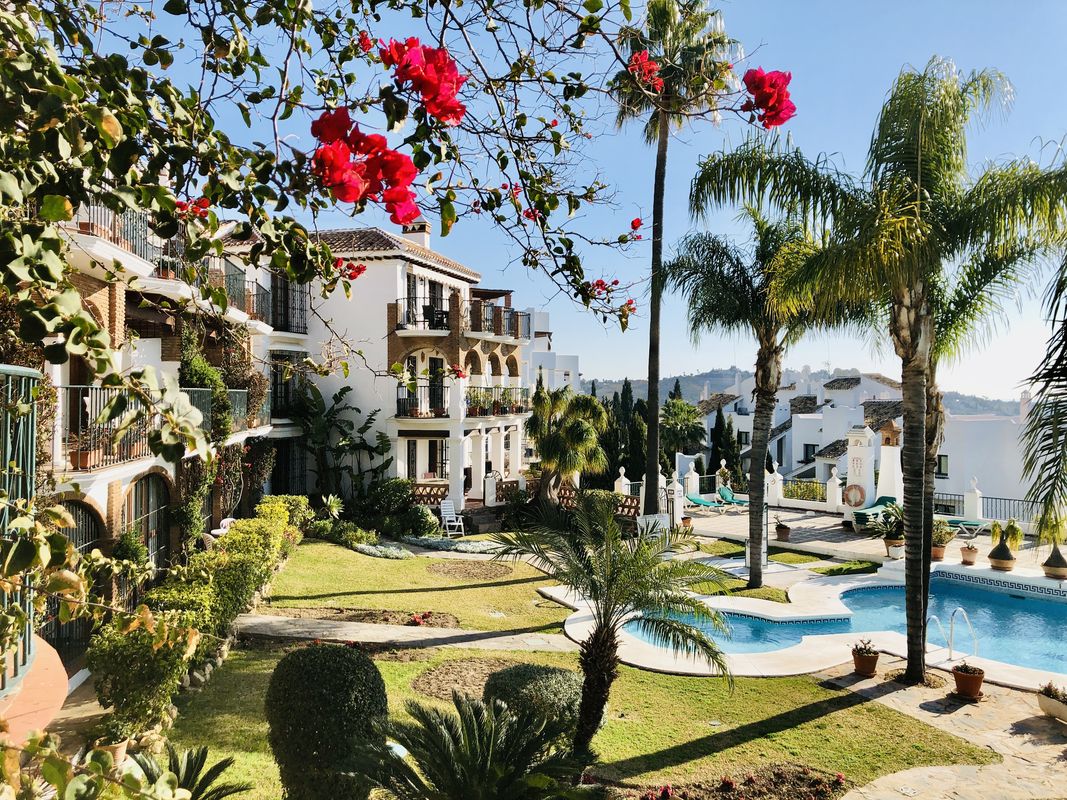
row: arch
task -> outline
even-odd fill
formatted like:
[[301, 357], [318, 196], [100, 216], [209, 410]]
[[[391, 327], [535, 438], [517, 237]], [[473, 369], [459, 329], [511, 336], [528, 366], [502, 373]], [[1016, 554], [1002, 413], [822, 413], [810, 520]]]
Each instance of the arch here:
[[422, 344], [413, 347], [403, 352], [397, 361], [405, 366], [409, 358], [415, 357], [416, 363], [416, 373], [421, 373], [427, 366], [429, 358], [440, 358], [444, 360], [446, 366], [457, 361], [458, 357], [452, 358], [440, 349]]
[[121, 531], [138, 530], [149, 552], [149, 559], [159, 568], [168, 563], [171, 534], [170, 515], [171, 505], [176, 495], [172, 478], [163, 467], [153, 467], [143, 473], [132, 481], [126, 491], [121, 511]]
[[505, 363], [509, 377], [515, 378], [519, 376], [519, 365], [518, 360], [514, 354], [508, 356]]
[[482, 360], [477, 351], [472, 349], [467, 352], [464, 361], [465, 372], [469, 375], [481, 375], [483, 370]]
[[487, 373], [495, 377], [499, 377], [502, 373], [500, 358], [496, 353], [491, 353], [488, 357], [488, 366]]
[[[97, 540], [109, 538], [109, 532], [105, 514], [98, 504], [82, 492], [70, 491], [65, 491], [55, 495], [55, 501], [59, 504], [69, 507], [73, 507], [90, 520], [99, 532]], [[73, 541], [74, 537], [70, 537], [70, 529], [63, 529], [64, 534]], [[78, 515], [74, 513], [76, 525], [80, 522]]]

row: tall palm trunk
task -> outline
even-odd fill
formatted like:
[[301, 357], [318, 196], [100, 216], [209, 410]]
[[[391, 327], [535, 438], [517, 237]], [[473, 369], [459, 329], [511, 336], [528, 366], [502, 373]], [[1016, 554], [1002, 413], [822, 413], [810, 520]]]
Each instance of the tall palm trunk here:
[[936, 380], [937, 366], [935, 361], [931, 359], [926, 381], [926, 409], [924, 495], [923, 539], [924, 543], [924, 622], [929, 616], [929, 604], [930, 574], [932, 562], [935, 479], [938, 453], [943, 442], [944, 424], [943, 394], [939, 391]]
[[757, 355], [755, 381], [755, 407], [750, 455], [749, 496], [749, 588], [760, 588], [763, 584], [762, 561], [762, 546], [766, 528], [765, 512], [766, 462], [769, 437], [781, 374], [782, 349], [777, 343], [777, 331], [773, 336], [761, 343]]
[[599, 626], [593, 630], [589, 637], [580, 647], [579, 664], [584, 676], [573, 748], [576, 753], [587, 753], [593, 738], [601, 725], [612, 685], [618, 674], [618, 643], [614, 631], [607, 626]]
[[542, 469], [538, 490], [538, 497], [541, 502], [552, 505], [558, 505], [559, 501], [559, 495], [560, 477], [556, 471], [551, 469]]
[[648, 410], [646, 448], [644, 514], [659, 514], [659, 477], [660, 472], [659, 455], [660, 447], [659, 424], [660, 336], [660, 317], [663, 282], [662, 266], [664, 200], [667, 156], [669, 139], [669, 122], [666, 113], [660, 109], [659, 114], [657, 146], [654, 179], [651, 269], [649, 313], [648, 386], [647, 404]]

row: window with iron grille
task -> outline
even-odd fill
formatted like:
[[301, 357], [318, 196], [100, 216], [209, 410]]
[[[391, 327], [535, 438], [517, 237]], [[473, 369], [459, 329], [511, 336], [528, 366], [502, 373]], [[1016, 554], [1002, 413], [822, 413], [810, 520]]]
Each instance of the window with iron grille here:
[[[83, 617], [64, 623], [59, 622], [59, 600], [49, 597], [39, 631], [41, 636], [54, 647], [64, 662], [68, 663], [80, 657], [87, 646], [91, 632], [92, 620]], [[79, 554], [88, 554], [105, 535], [103, 524], [88, 505], [79, 501], [67, 500], [60, 503], [73, 519], [74, 526], [62, 531]]]
[[148, 549], [150, 561], [159, 568], [167, 565], [169, 554], [169, 490], [162, 476], [155, 474], [150, 474], [136, 481], [128, 492], [122, 515], [122, 532], [138, 531]]
[[271, 351], [270, 356], [271, 396], [271, 414], [273, 419], [287, 418], [291, 415], [293, 403], [296, 396], [296, 387], [297, 375], [295, 367], [305, 358], [306, 354], [298, 351]]

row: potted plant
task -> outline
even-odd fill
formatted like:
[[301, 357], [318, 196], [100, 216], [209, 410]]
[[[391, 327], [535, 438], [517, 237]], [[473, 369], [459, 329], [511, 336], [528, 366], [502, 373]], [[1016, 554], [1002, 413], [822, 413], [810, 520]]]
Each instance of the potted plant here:
[[779, 514], [776, 514], [774, 518], [775, 520], [775, 528], [776, 540], [786, 542], [790, 540], [791, 527], [783, 523]]
[[689, 516], [681, 516], [681, 523], [682, 527], [687, 529], [692, 527], [692, 518]]
[[1059, 548], [1059, 543], [1054, 540], [1050, 555], [1041, 565], [1046, 577], [1052, 578], [1058, 580], [1063, 580], [1067, 579], [1067, 559], [1065, 559]]
[[442, 418], [446, 416], [446, 409], [443, 407], [436, 407], [432, 409], [433, 416], [437, 418]]
[[883, 539], [888, 557], [895, 558], [903, 558], [904, 538], [904, 527], [903, 512], [900, 505], [894, 503], [887, 506], [885, 510], [870, 526], [875, 536]]
[[966, 542], [961, 548], [961, 552], [962, 564], [967, 565], [975, 565], [979, 551], [976, 545], [972, 542]]
[[104, 426], [98, 423], [90, 423], [81, 430], [70, 435], [68, 441], [69, 453], [69, 459], [74, 469], [83, 470], [91, 469], [97, 466], [102, 462], [105, 448], [111, 432]]
[[934, 520], [932, 533], [931, 560], [936, 562], [940, 562], [944, 560], [945, 552], [947, 546], [956, 535], [949, 525], [945, 520]]
[[982, 694], [981, 690], [985, 674], [983, 669], [970, 665], [965, 661], [953, 667], [952, 672], [956, 687], [956, 694], [964, 699], [973, 700], [981, 699]]
[[479, 399], [479, 391], [474, 388], [468, 388], [466, 394], [467, 416], [475, 417], [480, 416]]
[[137, 733], [135, 726], [113, 714], [108, 714], [101, 721], [95, 730], [94, 743], [94, 749], [102, 750], [111, 754], [115, 768], [120, 766], [126, 758], [130, 737]]
[[991, 531], [991, 536], [995, 546], [988, 555], [988, 559], [992, 568], [999, 571], [1011, 571], [1015, 566], [1016, 558], [1012, 551], [1012, 543], [1017, 547], [1021, 543], [1023, 536], [1021, 528], [1013, 518], [1002, 530], [998, 523], [994, 522]]
[[1050, 682], [1040, 688], [1038, 695], [1038, 703], [1042, 712], [1063, 722], [1067, 722], [1067, 689], [1059, 688]]
[[866, 677], [874, 677], [877, 673], [876, 669], [879, 656], [879, 652], [872, 645], [871, 640], [859, 640], [852, 648], [852, 652], [854, 663], [854, 672], [859, 675]]

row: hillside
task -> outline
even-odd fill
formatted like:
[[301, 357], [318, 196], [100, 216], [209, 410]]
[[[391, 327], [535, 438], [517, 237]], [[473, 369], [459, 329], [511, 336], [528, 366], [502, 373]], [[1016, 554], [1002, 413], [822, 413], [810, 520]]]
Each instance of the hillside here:
[[[700, 397], [706, 382], [709, 392], [725, 391], [733, 386], [737, 373], [743, 379], [752, 375], [750, 371], [730, 369], [714, 369], [707, 372], [665, 377], [660, 382], [661, 402], [673, 387], [676, 378], [680, 381], [683, 397], [693, 403]], [[950, 391], [945, 393], [945, 407], [951, 414], [993, 414], [1007, 416], [1018, 415], [1019, 401], [993, 399]], [[595, 381], [598, 396], [608, 396], [621, 389], [623, 379], [599, 379]], [[812, 371], [813, 377], [828, 379], [834, 376], [854, 374], [859, 370], [837, 369], [831, 373], [825, 370]], [[631, 379], [635, 397], [644, 397], [647, 391], [647, 381], [643, 379]], [[592, 381], [583, 380], [582, 385], [585, 392], [590, 390]]]

